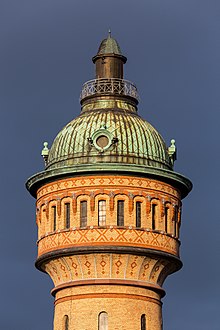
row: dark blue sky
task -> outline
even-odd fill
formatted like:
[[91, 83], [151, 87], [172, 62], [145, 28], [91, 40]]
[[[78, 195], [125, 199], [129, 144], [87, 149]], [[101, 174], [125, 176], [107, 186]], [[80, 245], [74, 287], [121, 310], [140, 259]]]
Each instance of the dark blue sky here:
[[82, 83], [94, 77], [94, 68], [90, 58], [96, 54], [100, 41], [106, 37], [109, 27], [128, 59], [125, 69], [125, 78], [136, 83], [141, 99], [138, 113], [155, 126], [169, 144], [171, 138], [175, 138], [178, 149], [178, 159], [175, 166], [175, 170], [189, 177], [195, 183], [191, 195], [183, 201], [183, 219], [181, 231], [181, 254], [185, 268], [168, 278], [165, 284], [167, 295], [163, 300], [164, 330], [218, 330], [220, 321], [219, 304], [220, 251], [219, 236], [220, 229], [219, 210], [219, 179], [220, 157], [219, 151], [220, 93], [220, 0], [111, 0], [107, 1], [95, 0], [0, 0], [0, 82], [1, 168], [1, 220], [0, 243], [1, 271], [0, 330], [52, 330], [53, 308], [53, 299], [50, 295], [52, 283], [48, 276], [36, 270], [34, 266], [37, 250], [35, 243], [37, 236], [35, 221], [35, 201], [24, 188], [24, 183], [29, 176], [43, 169], [43, 161], [40, 155], [43, 141], [47, 140], [51, 144], [58, 131], [80, 111], [79, 98]]

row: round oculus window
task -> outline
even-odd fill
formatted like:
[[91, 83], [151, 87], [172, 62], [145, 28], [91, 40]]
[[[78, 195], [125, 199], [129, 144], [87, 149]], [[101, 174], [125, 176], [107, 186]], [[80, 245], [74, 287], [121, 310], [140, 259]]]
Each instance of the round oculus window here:
[[112, 143], [113, 136], [112, 135], [106, 128], [102, 128], [93, 133], [93, 134], [91, 138], [93, 142], [94, 146], [99, 152], [103, 152], [107, 150], [107, 149], [111, 147]]
[[108, 137], [104, 135], [101, 135], [97, 137], [96, 142], [97, 146], [101, 148], [102, 149], [106, 148], [107, 147], [109, 143], [109, 139]]

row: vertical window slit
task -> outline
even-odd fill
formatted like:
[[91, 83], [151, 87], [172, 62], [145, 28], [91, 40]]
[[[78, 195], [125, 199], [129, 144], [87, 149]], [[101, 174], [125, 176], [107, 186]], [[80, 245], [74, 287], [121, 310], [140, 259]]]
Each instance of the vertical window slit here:
[[70, 203], [65, 203], [65, 227], [66, 229], [70, 228]]
[[53, 215], [53, 231], [56, 231], [56, 206], [52, 206], [53, 213], [52, 217]]
[[146, 316], [147, 315], [143, 314], [141, 316], [141, 330], [146, 330]]
[[155, 230], [156, 226], [155, 227], [156, 223], [156, 207], [157, 205], [156, 204], [152, 204], [152, 230]]
[[98, 203], [98, 225], [101, 226], [105, 226], [106, 224], [106, 201], [104, 200], [100, 200]]
[[120, 201], [120, 199], [117, 204], [117, 226], [124, 226], [124, 201]]
[[81, 229], [82, 227], [86, 227], [87, 225], [87, 201], [81, 201], [80, 204], [80, 225]]
[[178, 206], [175, 206], [174, 211], [174, 236], [176, 237], [177, 236], [177, 232], [178, 220]]
[[64, 330], [69, 330], [69, 318], [66, 314], [64, 317]]
[[99, 314], [98, 323], [98, 330], [108, 330], [108, 314], [106, 312], [102, 312]]
[[136, 202], [136, 227], [139, 228], [141, 227], [141, 202]]
[[168, 231], [168, 219], [169, 207], [165, 207], [165, 224], [164, 229], [167, 234]]

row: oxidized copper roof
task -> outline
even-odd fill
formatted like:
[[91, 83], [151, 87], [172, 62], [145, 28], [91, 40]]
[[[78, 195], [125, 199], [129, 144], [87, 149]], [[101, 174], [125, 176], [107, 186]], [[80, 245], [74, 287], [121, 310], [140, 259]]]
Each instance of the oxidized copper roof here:
[[[129, 82], [122, 79], [112, 79], [110, 76], [104, 79], [97, 79], [86, 83], [83, 90], [83, 98], [87, 101], [82, 104], [82, 114], [66, 125], [56, 137], [49, 152], [46, 169], [52, 169], [83, 164], [87, 165], [100, 163], [104, 164], [119, 164], [142, 165], [165, 169], [172, 169], [172, 165], [169, 157], [167, 148], [160, 134], [146, 121], [137, 115], [133, 100], [136, 96], [136, 87]], [[111, 37], [110, 31], [109, 36], [101, 42], [98, 53], [95, 58], [103, 54], [114, 54], [117, 56], [122, 56], [120, 48], [116, 40]], [[105, 61], [98, 64], [101, 65], [107, 65]], [[114, 61], [110, 65], [116, 65]]]
[[122, 55], [120, 47], [118, 43], [115, 39], [110, 36], [107, 36], [109, 37], [105, 39], [101, 42], [97, 55], [112, 54]]
[[[59, 168], [65, 166], [80, 164], [109, 163], [119, 163], [146, 165], [166, 169], [172, 169], [166, 146], [160, 134], [146, 121], [136, 114], [129, 111], [126, 112], [118, 109], [101, 109], [97, 110], [86, 111], [66, 125], [59, 133], [55, 139], [50, 150], [47, 165], [47, 169]], [[98, 136], [104, 137], [103, 135], [109, 139], [109, 145], [103, 151], [98, 145], [99, 141], [97, 140]]]
[[49, 150], [45, 141], [42, 153], [46, 164], [46, 170], [31, 177], [27, 182], [27, 187], [31, 194], [36, 197], [36, 191], [41, 185], [58, 177], [69, 176], [85, 173], [101, 172], [114, 173], [132, 173], [136, 175], [147, 175], [160, 178], [175, 185], [182, 192], [182, 197], [186, 196], [193, 186], [188, 179], [173, 171], [173, 163], [175, 159], [175, 146], [173, 141], [168, 150], [162, 138], [155, 128], [137, 114], [137, 91], [135, 86], [129, 82], [123, 80], [123, 65], [126, 61], [116, 40], [112, 38], [110, 32], [108, 38], [103, 40], [99, 48], [98, 54], [92, 59], [97, 66], [97, 70], [101, 70], [102, 75], [96, 74], [96, 79], [88, 82], [83, 87], [81, 102], [81, 114], [65, 126], [58, 134]]

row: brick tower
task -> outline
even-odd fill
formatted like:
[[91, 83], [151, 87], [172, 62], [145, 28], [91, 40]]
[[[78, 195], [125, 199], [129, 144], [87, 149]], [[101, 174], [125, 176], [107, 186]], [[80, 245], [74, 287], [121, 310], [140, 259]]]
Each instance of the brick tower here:
[[180, 269], [182, 264], [179, 258], [179, 232], [181, 220], [181, 200], [190, 192], [192, 185], [188, 179], [173, 171], [173, 164], [176, 158], [175, 141], [171, 140], [171, 146], [167, 148], [160, 134], [146, 121], [137, 114], [138, 96], [136, 86], [123, 78], [123, 67], [126, 61], [117, 42], [110, 35], [103, 40], [93, 61], [96, 67], [96, 79], [86, 82], [83, 86], [81, 94], [81, 113], [60, 131], [49, 150], [46, 142], [42, 152], [45, 162], [45, 170], [32, 176], [27, 182], [27, 189], [36, 199], [36, 215], [38, 230], [38, 254], [36, 265], [38, 269], [49, 274], [55, 284], [51, 294], [55, 297], [54, 330], [162, 330], [161, 299], [165, 293], [161, 286], [168, 275]]

